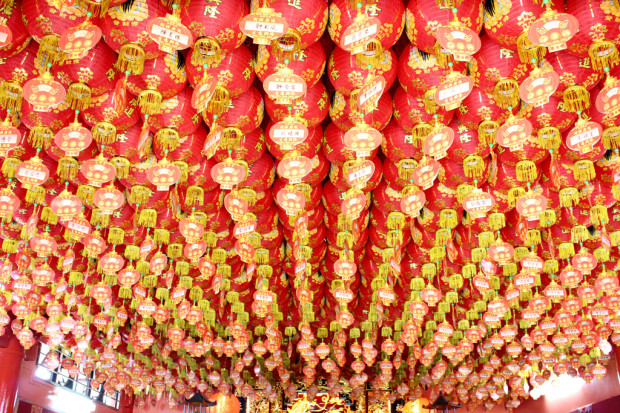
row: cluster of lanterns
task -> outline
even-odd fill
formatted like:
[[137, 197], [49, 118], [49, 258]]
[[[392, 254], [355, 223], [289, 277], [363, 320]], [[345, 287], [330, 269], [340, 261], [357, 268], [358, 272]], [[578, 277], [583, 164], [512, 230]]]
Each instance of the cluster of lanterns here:
[[[620, 7], [615, 0], [409, 0], [252, 0], [102, 0], [11, 0], [2, 2], [0, 26], [0, 154], [3, 158], [0, 195], [2, 251], [0, 329], [10, 328], [27, 349], [39, 340], [70, 355], [62, 365], [71, 375], [94, 372], [107, 391], [134, 393], [137, 407], [166, 395], [171, 405], [196, 392], [276, 399], [279, 388], [292, 400], [302, 385], [312, 401], [323, 377], [330, 395], [341, 393], [345, 380], [355, 399], [367, 388], [391, 390], [393, 399], [435, 398], [441, 393], [469, 407], [502, 405], [511, 409], [549, 379], [564, 373], [590, 380], [604, 377], [612, 343], [620, 345], [620, 296], [615, 268], [620, 242], [620, 79]], [[57, 368], [60, 360], [50, 351], [46, 364]]]

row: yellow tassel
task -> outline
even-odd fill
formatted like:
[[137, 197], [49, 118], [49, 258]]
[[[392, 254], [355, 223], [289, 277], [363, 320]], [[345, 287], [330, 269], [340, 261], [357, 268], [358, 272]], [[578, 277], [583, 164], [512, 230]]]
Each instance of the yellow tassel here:
[[22, 99], [22, 86], [17, 83], [6, 81], [2, 81], [0, 87], [0, 104], [3, 108], [12, 110], [10, 111], [16, 114], [21, 111]]
[[496, 104], [500, 107], [504, 109], [508, 109], [510, 107], [518, 107], [520, 102], [519, 89], [519, 85], [517, 81], [511, 78], [503, 78], [498, 81], [495, 85], [494, 90], [494, 96]]
[[255, 252], [254, 258], [256, 262], [260, 265], [264, 265], [269, 264], [269, 250], [262, 248], [258, 249], [256, 249]]
[[46, 189], [39, 186], [35, 186], [30, 189], [27, 190], [26, 197], [26, 202], [31, 203], [41, 204], [43, 203], [45, 199]]
[[258, 275], [264, 278], [269, 279], [273, 274], [273, 267], [269, 265], [263, 265], [259, 267], [257, 271]]
[[350, 232], [352, 229], [352, 223], [351, 219], [347, 217], [342, 214], [339, 214], [338, 219], [338, 229], [341, 231], [349, 230]]
[[155, 137], [156, 140], [163, 149], [171, 151], [175, 150], [179, 144], [179, 140], [180, 136], [178, 131], [172, 128], [163, 128], [156, 132]]
[[110, 4], [110, 0], [77, 0], [76, 4], [78, 4], [82, 10], [91, 12], [93, 16], [99, 17], [103, 17], [107, 12]]
[[110, 161], [114, 166], [116, 170], [116, 179], [126, 179], [129, 175], [130, 163], [127, 159], [123, 157], [117, 156], [118, 157], [111, 158]]
[[120, 228], [116, 227], [113, 227], [109, 229], [107, 241], [111, 244], [116, 245], [122, 245], [124, 242], [125, 231]]
[[605, 149], [620, 149], [620, 126], [613, 126], [604, 130], [602, 136], [602, 141]]
[[140, 75], [143, 71], [145, 59], [145, 50], [141, 45], [134, 43], [127, 43], [122, 45], [120, 49], [116, 65], [117, 69], [122, 72], [129, 70], [133, 75]]
[[438, 65], [444, 68], [448, 67], [449, 63], [454, 63], [454, 58], [452, 54], [448, 52], [446, 53], [439, 43], [440, 42], [436, 42], [435, 45], [435, 49], [434, 56], [436, 57], [436, 61]]
[[532, 59], [536, 59], [537, 62], [540, 62], [542, 58], [546, 55], [547, 51], [546, 47], [541, 47], [534, 44], [528, 39], [527, 31], [523, 31], [517, 39], [517, 47], [519, 56], [522, 63], [528, 64], [532, 63]]
[[590, 208], [590, 217], [593, 224], [597, 226], [606, 225], [604, 224], [609, 223], [609, 220], [607, 208], [603, 205], [595, 205]]
[[480, 142], [486, 145], [495, 145], [495, 136], [500, 126], [499, 122], [492, 120], [487, 119], [479, 123], [478, 130], [478, 137]]
[[479, 263], [483, 260], [482, 259], [486, 257], [486, 250], [487, 249], [478, 247], [479, 248], [473, 248], [471, 252], [472, 262]]
[[588, 240], [590, 236], [588, 229], [584, 226], [582, 225], [578, 225], [571, 228], [571, 243], [575, 244], [576, 243], [580, 243]]
[[406, 181], [411, 181], [413, 178], [413, 171], [418, 165], [417, 161], [412, 159], [406, 158], [399, 161], [397, 165], [400, 178]]
[[388, 216], [387, 223], [387, 227], [391, 230], [401, 230], [404, 228], [405, 224], [405, 216], [402, 212], [396, 211], [392, 211]]
[[515, 206], [516, 200], [525, 194], [525, 189], [521, 187], [515, 187], [508, 190], [508, 201], [509, 205], [513, 207]]
[[92, 225], [97, 226], [97, 225], [102, 228], [107, 228], [109, 225], [110, 219], [110, 215], [108, 214], [104, 214], [98, 209], [94, 209], [92, 212], [90, 221]]
[[212, 96], [208, 103], [207, 108], [210, 112], [218, 115], [227, 112], [230, 105], [230, 94], [229, 90], [222, 85], [218, 84], [216, 86]]
[[440, 211], [439, 226], [444, 229], [448, 228], [453, 229], [458, 225], [458, 217], [457, 212], [453, 209], [444, 209]]
[[169, 244], [170, 242], [170, 232], [167, 230], [158, 228], [154, 230], [153, 239], [155, 243], [160, 245], [163, 244]]
[[[247, 203], [249, 207], [253, 207], [256, 203], [257, 197], [256, 191], [250, 188], [243, 188], [239, 190], [239, 194]], [[312, 189], [309, 185], [305, 184], [297, 184], [294, 188], [303, 193], [307, 200], [309, 201]]]
[[539, 221], [542, 228], [548, 228], [556, 224], [557, 219], [556, 215], [555, 210], [551, 209], [547, 209], [541, 213], [539, 217]]
[[489, 247], [493, 244], [495, 240], [493, 232], [487, 231], [485, 231], [478, 234], [478, 243], [479, 247], [485, 248]]
[[[130, 260], [138, 260], [140, 255], [140, 250], [139, 246], [133, 245], [128, 245], [125, 247], [124, 254], [125, 258], [129, 259]], [[121, 244], [116, 244], [119, 245]]]
[[615, 231], [610, 234], [611, 244], [612, 246], [616, 247], [620, 245], [620, 231]]
[[558, 261], [554, 259], [550, 259], [545, 261], [543, 271], [547, 274], [554, 274], [558, 272], [559, 270], [559, 265]]
[[526, 241], [528, 245], [540, 245], [541, 243], [541, 234], [540, 230], [536, 229], [532, 230], [528, 230], [527, 232], [527, 236]]
[[217, 264], [224, 264], [226, 260], [226, 252], [227, 251], [222, 248], [217, 248], [213, 249], [211, 257], [214, 263]]
[[150, 89], [146, 89], [141, 91], [139, 95], [138, 102], [141, 112], [146, 115], [155, 115], [161, 113], [162, 95], [159, 91]]
[[435, 240], [435, 246], [444, 246], [450, 237], [450, 230], [448, 229], [440, 229], [436, 231]]
[[583, 111], [590, 107], [590, 95], [588, 91], [584, 86], [580, 85], [574, 85], [569, 87], [563, 92], [563, 96], [564, 108], [572, 112]]
[[432, 248], [431, 248], [429, 252], [430, 256], [430, 259], [435, 262], [441, 262], [446, 256], [446, 250], [442, 247], [444, 246], [437, 246]]
[[620, 200], [620, 185], [616, 184], [613, 184], [612, 187], [612, 195], [616, 200]]
[[365, 46], [363, 51], [355, 55], [356, 59], [356, 64], [361, 68], [367, 68], [369, 65], [373, 67], [377, 67], [384, 58], [384, 50], [379, 40], [375, 38]]
[[200, 205], [201, 207], [204, 203], [204, 191], [201, 187], [197, 186], [190, 186], [187, 188], [185, 200], [185, 205], [190, 206]]
[[148, 200], [152, 193], [151, 189], [145, 186], [139, 185], [132, 186], [129, 198], [130, 202], [137, 204], [145, 204]]
[[462, 203], [467, 196], [475, 189], [472, 185], [468, 184], [464, 183], [466, 184], [462, 184], [457, 187], [456, 192], [457, 199], [459, 203]]
[[33, 146], [37, 148], [43, 149], [47, 149], [49, 147], [50, 143], [54, 136], [53, 131], [49, 127], [41, 125], [37, 125], [30, 129], [28, 137], [28, 142]]
[[504, 213], [502, 213], [496, 212], [498, 213], [493, 213], [489, 215], [488, 220], [489, 225], [492, 230], [496, 231], [500, 230], [505, 227], [506, 223], [506, 219]]
[[422, 148], [423, 143], [425, 138], [430, 134], [433, 128], [430, 124], [426, 123], [418, 123], [413, 127], [411, 132], [412, 134], [412, 140], [414, 145], [419, 148]]
[[521, 246], [515, 248], [514, 259], [515, 263], [516, 262], [520, 261], [523, 257], [529, 254], [529, 252], [528, 248]]
[[525, 182], [532, 182], [536, 180], [538, 174], [537, 169], [535, 163], [529, 160], [522, 160], [517, 163], [516, 168], [516, 177], [518, 181]]
[[62, 157], [58, 162], [57, 170], [57, 174], [64, 180], [74, 179], [77, 175], [79, 168], [79, 164], [75, 158], [69, 157]]
[[17, 251], [18, 245], [18, 241], [12, 239], [8, 239], [8, 238], [3, 240], [2, 247], [2, 251], [6, 253], [16, 253]]
[[[178, 243], [171, 243], [170, 245], [169, 243], [166, 252], [166, 254], [169, 258], [176, 259], [181, 257], [183, 248], [182, 244]], [[177, 267], [178, 265], [180, 263], [177, 263]]]
[[91, 132], [95, 141], [100, 144], [110, 145], [116, 141], [116, 136], [117, 130], [115, 125], [109, 122], [105, 121], [101, 121], [96, 124], [91, 128]]
[[207, 36], [197, 39], [195, 43], [191, 61], [194, 66], [199, 67], [203, 67], [205, 64], [210, 66], [219, 62], [221, 57], [221, 49], [220, 42], [214, 37]]
[[51, 225], [56, 225], [58, 222], [58, 216], [54, 213], [50, 207], [44, 207], [41, 212], [41, 220]]
[[462, 267], [462, 269], [463, 277], [466, 279], [470, 279], [476, 275], [477, 271], [476, 266], [473, 264], [467, 264]]
[[119, 298], [126, 300], [131, 298], [133, 293], [132, 292], [131, 288], [125, 287], [121, 287], [119, 290], [119, 295], [118, 293]]
[[597, 176], [595, 171], [593, 162], [590, 160], [578, 160], [573, 165], [573, 171], [575, 179], [583, 182], [592, 180]]
[[138, 225], [143, 226], [149, 227], [153, 227], [156, 225], [157, 219], [157, 211], [153, 209], [148, 208], [141, 211], [139, 216]]
[[92, 205], [93, 201], [93, 196], [95, 192], [95, 188], [92, 187], [87, 185], [80, 185], [77, 190], [76, 196], [86, 205]]
[[145, 261], [141, 260], [136, 263], [136, 270], [142, 274], [147, 274], [149, 271], [149, 263]]
[[179, 183], [183, 183], [187, 181], [188, 177], [188, 175], [189, 167], [187, 163], [183, 161], [178, 160], [171, 163], [176, 166], [180, 169], [181, 174], [179, 179]]
[[605, 39], [594, 40], [594, 43], [589, 47], [588, 51], [591, 61], [593, 69], [601, 73], [607, 66], [610, 69], [616, 66], [620, 61], [620, 55], [613, 41]]
[[59, 42], [60, 36], [54, 33], [52, 34], [48, 34], [42, 37], [39, 46], [37, 53], [37, 62], [43, 62], [50, 63], [53, 65], [63, 60], [66, 54], [61, 50], [59, 46]]
[[434, 95], [436, 90], [435, 86], [429, 90], [425, 92], [424, 97], [424, 101], [425, 109], [428, 114], [434, 114], [438, 111], [438, 106], [435, 100]]
[[485, 165], [484, 160], [479, 155], [473, 154], [465, 157], [463, 164], [465, 176], [472, 179], [476, 179], [480, 180], [483, 176]]
[[70, 108], [75, 109], [82, 111], [88, 108], [90, 104], [91, 100], [91, 88], [87, 84], [80, 82], [74, 82], [69, 85], [67, 90], [66, 97], [64, 103], [70, 107]]
[[603, 247], [599, 247], [593, 251], [593, 254], [598, 261], [598, 262], [603, 263], [608, 262], [610, 259], [609, 251], [605, 248]]
[[517, 273], [517, 265], [514, 263], [509, 263], [503, 266], [503, 275], [506, 277], [511, 277], [516, 275]]
[[16, 168], [21, 162], [21, 160], [17, 158], [7, 157], [4, 161], [2, 165], [2, 173], [8, 178], [14, 178], [15, 176], [15, 172]]
[[559, 191], [559, 198], [561, 206], [567, 208], [572, 207], [578, 204], [580, 200], [580, 196], [579, 192], [576, 188], [572, 187], [567, 187]]
[[557, 150], [560, 145], [562, 137], [559, 131], [556, 127], [550, 126], [546, 126], [538, 130], [537, 134], [538, 140], [539, 145], [543, 148], [548, 150], [550, 149]]
[[434, 263], [427, 263], [422, 265], [422, 276], [428, 278], [434, 277], [437, 273], [437, 268]]
[[212, 231], [206, 231], [204, 236], [203, 239], [204, 239], [206, 243], [208, 248], [213, 248], [215, 247], [217, 243], [218, 237], [216, 233]]

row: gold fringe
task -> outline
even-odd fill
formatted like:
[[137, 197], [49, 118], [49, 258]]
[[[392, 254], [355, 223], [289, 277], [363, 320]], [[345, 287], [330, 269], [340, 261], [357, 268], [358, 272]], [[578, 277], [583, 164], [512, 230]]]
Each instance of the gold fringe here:
[[97, 226], [97, 225], [102, 228], [106, 228], [109, 226], [110, 220], [110, 214], [106, 214], [102, 213], [97, 207], [97, 209], [93, 209], [91, 216], [91, 220], [90, 221], [92, 225]]
[[485, 231], [478, 234], [478, 243], [479, 247], [486, 248], [490, 247], [494, 242], [495, 240], [493, 232], [487, 231]]
[[559, 131], [556, 127], [551, 126], [547, 126], [540, 129], [537, 134], [538, 142], [542, 148], [547, 149], [552, 149], [557, 150], [560, 145], [562, 137]]
[[474, 154], [465, 157], [463, 164], [465, 176], [472, 179], [482, 179], [485, 168], [485, 164], [483, 159], [481, 156]]
[[80, 185], [77, 190], [76, 196], [86, 205], [92, 205], [93, 203], [93, 197], [95, 192], [95, 188], [92, 187], [87, 185]]
[[430, 124], [426, 123], [419, 123], [414, 126], [411, 131], [414, 145], [419, 148], [422, 148], [423, 143], [425, 138], [430, 134], [433, 128]]
[[431, 260], [435, 262], [442, 262], [446, 255], [446, 250], [442, 247], [444, 246], [438, 246], [430, 249], [429, 254]]
[[138, 204], [145, 204], [148, 200], [152, 193], [151, 189], [145, 186], [139, 185], [135, 185], [131, 187], [129, 199], [131, 203]]
[[219, 84], [215, 88], [212, 96], [207, 105], [207, 109], [211, 112], [218, 115], [228, 111], [230, 103], [230, 93], [227, 88]]
[[528, 230], [527, 232], [526, 243], [529, 245], [540, 245], [541, 243], [541, 234], [540, 230], [536, 229], [532, 229], [534, 230]]
[[129, 160], [123, 157], [117, 156], [118, 157], [111, 158], [110, 161], [114, 166], [116, 170], [116, 179], [126, 179], [129, 175], [130, 164]]
[[200, 205], [201, 207], [204, 203], [204, 190], [198, 186], [194, 185], [188, 187], [186, 193], [185, 201], [185, 205], [190, 206]]
[[17, 251], [18, 245], [18, 241], [12, 239], [8, 239], [8, 238], [3, 240], [2, 247], [2, 251], [6, 253], [16, 253]]
[[603, 263], [608, 262], [610, 259], [609, 251], [605, 248], [603, 247], [599, 247], [593, 251], [593, 254], [598, 261], [598, 262]]
[[589, 47], [588, 52], [591, 60], [592, 68], [597, 71], [602, 72], [606, 66], [610, 69], [616, 66], [620, 61], [620, 55], [613, 41], [605, 39], [594, 40], [594, 43]]
[[54, 135], [53, 131], [49, 128], [45, 126], [41, 125], [37, 125], [30, 129], [28, 136], [28, 142], [33, 146], [40, 149], [47, 149], [49, 146]]
[[157, 219], [157, 211], [153, 209], [147, 208], [148, 209], [143, 209], [140, 213], [138, 223], [139, 226], [153, 227], [156, 225]]
[[387, 225], [388, 229], [393, 230], [402, 230], [404, 227], [406, 222], [406, 218], [404, 214], [402, 212], [398, 211], [394, 211], [390, 213], [389, 214], [387, 220]]
[[358, 67], [366, 69], [370, 65], [373, 67], [377, 67], [380, 63], [383, 58], [384, 54], [384, 50], [379, 40], [375, 38], [365, 46], [363, 51], [361, 53], [357, 53], [355, 56]]
[[173, 151], [177, 148], [179, 144], [179, 140], [180, 136], [178, 131], [174, 129], [170, 128], [163, 128], [155, 133], [155, 138], [161, 147], [165, 150]]
[[127, 43], [121, 46], [116, 64], [117, 69], [122, 72], [129, 70], [133, 75], [140, 75], [143, 71], [145, 59], [145, 51], [141, 45], [134, 43]]
[[444, 229], [449, 229], [447, 228], [454, 229], [458, 224], [458, 215], [454, 209], [444, 209], [440, 211], [439, 226]]
[[15, 172], [16, 168], [21, 162], [21, 160], [17, 158], [7, 157], [4, 161], [2, 165], [2, 173], [8, 178], [14, 178], [15, 176]]
[[150, 89], [146, 89], [140, 92], [138, 102], [140, 109], [143, 114], [150, 115], [155, 115], [161, 113], [162, 95], [159, 91]]
[[495, 145], [495, 136], [500, 126], [499, 122], [492, 120], [487, 119], [479, 123], [478, 130], [478, 135], [479, 141], [483, 143], [488, 146], [489, 145]]
[[179, 179], [179, 183], [183, 183], [187, 181], [188, 177], [189, 166], [186, 162], [178, 160], [177, 161], [173, 161], [172, 164], [176, 166], [180, 169], [181, 174]]
[[226, 252], [227, 251], [222, 248], [214, 248], [212, 252], [211, 258], [215, 264], [224, 264], [226, 260]]
[[510, 107], [516, 108], [520, 103], [519, 89], [519, 85], [517, 81], [511, 78], [503, 78], [498, 81], [495, 85], [494, 90], [494, 96], [496, 104], [501, 108], [506, 109]]
[[170, 243], [170, 233], [169, 231], [165, 229], [157, 228], [156, 230], [155, 228], [153, 235], [153, 239], [155, 243], [160, 245], [162, 244], [166, 244], [166, 245]]
[[424, 93], [424, 101], [425, 109], [428, 114], [434, 114], [438, 111], [438, 106], [435, 100], [434, 93], [435, 95], [436, 88], [434, 87]]
[[586, 241], [590, 238], [590, 234], [586, 226], [580, 225], [578, 225], [571, 228], [571, 243], [575, 244], [576, 243], [580, 243]]
[[434, 263], [427, 263], [422, 265], [422, 276], [426, 278], [430, 278], [435, 276], [437, 273], [437, 268]]
[[462, 203], [467, 196], [474, 190], [474, 187], [469, 184], [465, 183], [459, 185], [456, 190], [457, 199], [459, 203]]
[[[173, 244], [168, 244], [167, 251], [166, 249], [166, 254], [169, 258], [176, 259], [181, 257], [183, 248], [182, 244], [176, 243], [171, 243]], [[181, 262], [177, 262], [177, 267], [178, 267]]]
[[103, 17], [107, 12], [110, 4], [110, 0], [77, 0], [75, 4], [78, 4], [82, 10], [91, 12], [93, 16], [98, 17]]
[[612, 186], [612, 195], [616, 200], [620, 200], [620, 185], [616, 184], [615, 184], [613, 185]]
[[602, 141], [605, 149], [620, 149], [620, 126], [613, 126], [604, 130], [602, 136]]
[[498, 213], [493, 213], [489, 215], [488, 220], [489, 225], [492, 230], [496, 231], [500, 230], [505, 227], [506, 223], [505, 213], [496, 212]]
[[572, 207], [578, 204], [580, 200], [580, 196], [579, 192], [576, 188], [572, 187], [568, 187], [560, 190], [559, 195], [560, 205], [565, 208]]
[[197, 39], [194, 45], [191, 61], [194, 66], [201, 68], [206, 64], [210, 66], [219, 62], [221, 58], [221, 47], [219, 41], [215, 38], [209, 36]]
[[0, 89], [0, 105], [6, 109], [4, 110], [10, 109], [12, 113], [18, 113], [21, 111], [22, 101], [22, 86], [16, 83], [7, 81], [6, 80], [1, 82]]
[[66, 97], [64, 103], [70, 107], [70, 108], [75, 109], [82, 111], [88, 108], [91, 102], [91, 88], [87, 84], [80, 82], [74, 82], [69, 85], [67, 90]]
[[[51, 33], [53, 34], [48, 34], [42, 37], [39, 46], [37, 53], [37, 62], [43, 62], [55, 64], [63, 61], [65, 57], [65, 53], [60, 49], [59, 44], [60, 36], [55, 33]], [[45, 67], [41, 67], [41, 69], [48, 69]]]
[[58, 216], [54, 213], [50, 207], [47, 206], [42, 209], [41, 214], [41, 220], [49, 224], [50, 225], [56, 225], [58, 222]]
[[590, 208], [590, 219], [594, 225], [599, 226], [609, 223], [608, 210], [604, 205], [595, 205]]
[[523, 31], [517, 39], [517, 44], [518, 52], [520, 59], [522, 63], [531, 64], [533, 59], [536, 59], [539, 63], [548, 51], [545, 47], [541, 47], [534, 44], [528, 39], [527, 31]]
[[79, 168], [79, 163], [75, 158], [69, 157], [62, 157], [58, 162], [57, 170], [57, 174], [64, 180], [75, 179], [77, 176]]
[[590, 95], [588, 91], [584, 86], [580, 85], [574, 85], [569, 87], [563, 92], [563, 96], [564, 108], [571, 112], [584, 111], [590, 107]]
[[108, 243], [115, 245], [120, 245], [124, 244], [124, 241], [125, 231], [120, 228], [116, 227], [113, 227], [109, 229], [108, 233], [108, 237], [107, 239]]
[[558, 247], [558, 257], [561, 259], [568, 259], [575, 255], [574, 245], [571, 243], [565, 242], [567, 243], [561, 243]]
[[117, 130], [115, 125], [107, 121], [100, 121], [91, 128], [93, 138], [97, 143], [102, 144], [108, 145], [114, 143], [116, 139]]
[[42, 187], [38, 186], [36, 186], [29, 189], [27, 190], [26, 197], [26, 202], [31, 203], [41, 204], [43, 203], [45, 199], [46, 189]]
[[446, 243], [450, 237], [450, 230], [448, 229], [440, 229], [436, 231], [435, 240], [435, 246], [441, 246], [446, 245]]
[[[129, 259], [130, 260], [138, 260], [140, 256], [140, 249], [138, 246], [134, 245], [128, 245], [125, 247], [124, 254], [125, 258]], [[121, 244], [116, 244], [119, 245]]]
[[547, 209], [541, 213], [539, 217], [540, 226], [544, 228], [548, 228], [556, 224], [557, 219], [556, 215], [555, 210], [551, 209]]
[[397, 163], [398, 171], [400, 178], [406, 181], [410, 181], [413, 179], [413, 175], [414, 169], [418, 166], [418, 162], [412, 159], [404, 158]]
[[525, 193], [525, 189], [521, 187], [515, 187], [508, 190], [508, 202], [510, 206], [514, 207], [517, 199], [524, 195]]
[[583, 182], [592, 180], [597, 176], [595, 171], [593, 162], [590, 160], [579, 160], [574, 163], [573, 168], [574, 177], [575, 179]]
[[517, 163], [516, 168], [516, 177], [518, 181], [525, 182], [533, 182], [537, 177], [537, 169], [535, 163], [529, 160], [522, 160]]
[[543, 271], [547, 274], [551, 275], [557, 273], [559, 270], [559, 262], [555, 259], [550, 259], [545, 261]]

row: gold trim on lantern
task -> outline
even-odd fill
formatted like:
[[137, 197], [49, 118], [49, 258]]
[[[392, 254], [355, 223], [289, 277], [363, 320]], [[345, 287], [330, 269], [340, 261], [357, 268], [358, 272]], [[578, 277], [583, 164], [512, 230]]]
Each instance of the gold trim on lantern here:
[[40, 149], [47, 149], [49, 146], [54, 135], [53, 131], [49, 127], [45, 126], [39, 124], [33, 127], [30, 131], [28, 135], [28, 142], [33, 146]]
[[520, 60], [524, 63], [528, 64], [532, 63], [532, 59], [534, 59], [538, 62], [546, 55], [547, 51], [546, 47], [538, 46], [531, 42], [528, 36], [527, 31], [523, 31], [517, 39], [517, 47]]
[[552, 126], [546, 126], [538, 130], [537, 135], [539, 144], [542, 148], [547, 149], [552, 149], [557, 150], [559, 147], [562, 140], [561, 135], [557, 127]]
[[4, 80], [0, 86], [0, 105], [6, 109], [10, 109], [13, 113], [17, 113], [21, 111], [22, 101], [22, 86], [16, 83]]
[[563, 93], [563, 100], [565, 109], [572, 112], [583, 111], [589, 108], [591, 104], [590, 99], [590, 95], [588, 91], [584, 86], [580, 85], [572, 85], [566, 89]]
[[66, 95], [65, 102], [70, 108], [75, 109], [82, 111], [88, 108], [90, 104], [91, 100], [91, 88], [87, 84], [80, 82], [73, 82], [68, 87]]
[[516, 177], [518, 181], [525, 182], [533, 182], [536, 178], [538, 173], [535, 163], [529, 160], [521, 160], [516, 165]]
[[199, 67], [203, 67], [206, 63], [208, 66], [219, 63], [221, 56], [221, 46], [219, 40], [213, 37], [207, 36], [209, 37], [203, 37], [197, 40], [194, 45], [191, 61], [192, 65]]
[[599, 72], [603, 71], [605, 67], [612, 68], [616, 66], [620, 61], [620, 55], [618, 50], [613, 41], [606, 39], [599, 39], [594, 41], [594, 43], [590, 45], [588, 51], [593, 69]]
[[510, 78], [503, 78], [496, 83], [494, 87], [494, 96], [497, 106], [507, 110], [510, 107], [516, 107], [520, 104], [519, 86], [518, 82], [514, 79]]
[[153, 115], [161, 113], [162, 95], [159, 91], [150, 89], [146, 89], [140, 92], [138, 102], [141, 112], [146, 115]]
[[64, 180], [73, 179], [76, 177], [79, 169], [79, 165], [78, 161], [74, 158], [70, 157], [62, 157], [58, 162], [57, 170], [57, 174]]
[[146, 57], [145, 51], [142, 45], [135, 43], [126, 43], [121, 46], [116, 64], [118, 70], [122, 72], [129, 70], [131, 74], [140, 75], [144, 68], [144, 64]]
[[164, 150], [174, 151], [178, 147], [179, 143], [180, 136], [178, 131], [174, 129], [166, 127], [168, 128], [163, 128], [156, 132], [155, 138]]
[[487, 119], [480, 122], [478, 126], [478, 136], [480, 141], [486, 145], [491, 145], [495, 144], [495, 136], [497, 132], [500, 127], [500, 123], [494, 120]]
[[222, 85], [218, 83], [216, 86], [212, 96], [208, 103], [207, 107], [209, 111], [215, 114], [220, 115], [223, 113], [227, 112], [230, 104], [230, 93], [228, 89]]

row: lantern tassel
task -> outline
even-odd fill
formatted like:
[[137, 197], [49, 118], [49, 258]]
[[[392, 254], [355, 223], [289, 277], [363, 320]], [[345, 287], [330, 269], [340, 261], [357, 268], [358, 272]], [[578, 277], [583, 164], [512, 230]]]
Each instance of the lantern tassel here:
[[93, 201], [93, 197], [96, 190], [92, 187], [87, 185], [80, 185], [77, 190], [76, 196], [85, 204], [88, 205], [92, 205]]
[[4, 239], [2, 245], [2, 251], [6, 253], [16, 253], [17, 251], [18, 245], [18, 241], [11, 239]]
[[108, 239], [108, 243], [115, 245], [122, 245], [124, 242], [125, 231], [123, 229], [115, 227], [113, 227], [109, 229], [108, 236], [107, 241]]
[[162, 95], [159, 91], [150, 89], [146, 89], [139, 93], [139, 106], [142, 113], [148, 115], [153, 115], [161, 113]]
[[193, 206], [198, 205], [202, 206], [204, 203], [204, 191], [201, 187], [193, 185], [187, 188], [185, 202], [185, 206]]
[[15, 176], [15, 172], [17, 167], [21, 162], [21, 160], [17, 158], [7, 157], [4, 161], [2, 165], [2, 173], [8, 178], [14, 178]]
[[558, 247], [558, 257], [561, 259], [568, 259], [575, 255], [574, 244], [570, 243], [566, 242], [568, 243], [561, 243]]
[[118, 71], [124, 72], [128, 70], [135, 75], [140, 75], [143, 71], [145, 59], [145, 50], [141, 45], [134, 43], [128, 43], [121, 46], [116, 64]]
[[518, 107], [520, 101], [519, 90], [519, 86], [518, 82], [514, 79], [510, 78], [503, 78], [498, 81], [495, 85], [494, 90], [494, 97], [497, 105], [503, 109], [507, 109], [510, 107]]
[[589, 47], [588, 52], [591, 59], [592, 68], [597, 71], [602, 72], [606, 66], [610, 69], [616, 66], [620, 61], [620, 55], [613, 41], [605, 39], [594, 40], [594, 43]]
[[605, 148], [609, 150], [612, 149], [620, 149], [620, 126], [613, 126], [604, 130], [602, 136], [602, 141]]
[[116, 140], [117, 133], [116, 126], [110, 122], [106, 121], [101, 121], [94, 125], [91, 130], [94, 139], [97, 143], [102, 144], [108, 145], [114, 143]]
[[7, 81], [3, 81], [0, 86], [0, 105], [6, 109], [10, 109], [12, 113], [18, 113], [21, 111], [22, 99], [22, 86], [16, 83]]
[[145, 186], [139, 185], [132, 185], [129, 199], [131, 203], [138, 204], [145, 204], [148, 200], [152, 193], [151, 189]]
[[125, 179], [129, 176], [130, 164], [129, 160], [123, 157], [118, 156], [111, 159], [110, 162], [115, 166], [116, 172], [116, 179]]
[[58, 222], [58, 216], [53, 212], [51, 208], [46, 206], [42, 209], [41, 214], [41, 220], [49, 224], [50, 225], [56, 225]]
[[191, 61], [192, 65], [200, 68], [204, 66], [205, 64], [209, 66], [219, 62], [221, 58], [221, 47], [219, 41], [215, 38], [208, 36], [196, 40], [194, 46], [194, 50], [192, 54]]
[[545, 47], [541, 47], [534, 44], [530, 41], [526, 30], [519, 35], [517, 39], [517, 46], [519, 57], [522, 63], [531, 64], [534, 58], [538, 63], [546, 54], [547, 50]]
[[222, 85], [218, 84], [216, 86], [212, 96], [207, 106], [208, 110], [213, 113], [219, 115], [227, 112], [230, 104], [230, 94], [229, 90]]
[[48, 34], [42, 37], [39, 46], [37, 53], [37, 61], [55, 64], [64, 60], [65, 54], [60, 48], [59, 45], [60, 35], [53, 33], [55, 34]]
[[30, 131], [28, 138], [28, 142], [33, 146], [37, 148], [43, 149], [47, 149], [54, 135], [53, 131], [49, 128], [45, 126], [41, 125], [35, 125]]
[[57, 173], [61, 178], [65, 180], [74, 179], [77, 175], [79, 168], [78, 162], [75, 158], [69, 157], [62, 157], [58, 162]]
[[45, 198], [46, 191], [43, 187], [36, 186], [32, 188], [27, 190], [26, 197], [26, 202], [31, 203], [41, 204], [44, 202]]
[[581, 243], [588, 240], [590, 237], [589, 231], [588, 231], [587, 227], [586, 227], [582, 225], [578, 225], [571, 228], [571, 243], [575, 244], [576, 243]]
[[517, 163], [516, 168], [516, 177], [518, 181], [525, 182], [532, 182], [536, 180], [538, 174], [537, 169], [535, 163], [529, 160], [522, 160]]
[[138, 223], [140, 226], [153, 227], [156, 225], [157, 221], [157, 211], [153, 209], [148, 208], [141, 211], [140, 212]]
[[566, 89], [563, 93], [564, 108], [572, 112], [583, 111], [590, 107], [590, 95], [588, 91], [584, 86], [580, 85], [573, 85]]
[[488, 119], [481, 122], [478, 126], [478, 135], [479, 139], [483, 144], [488, 145], [495, 145], [495, 136], [500, 126], [499, 122], [492, 120]]
[[575, 162], [573, 166], [573, 171], [575, 179], [583, 182], [590, 181], [594, 179], [596, 175], [593, 162], [587, 159], [585, 160], [580, 160]]
[[76, 109], [82, 111], [88, 108], [90, 104], [91, 100], [91, 88], [87, 84], [80, 82], [72, 82], [69, 86], [67, 90], [66, 97], [64, 102], [73, 109]]
[[179, 140], [180, 136], [178, 131], [174, 129], [170, 128], [163, 128], [156, 132], [155, 137], [157, 143], [165, 150], [173, 151], [177, 148], [179, 144]]

